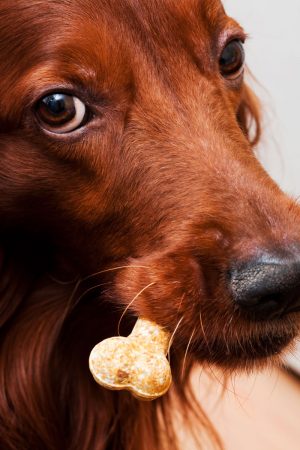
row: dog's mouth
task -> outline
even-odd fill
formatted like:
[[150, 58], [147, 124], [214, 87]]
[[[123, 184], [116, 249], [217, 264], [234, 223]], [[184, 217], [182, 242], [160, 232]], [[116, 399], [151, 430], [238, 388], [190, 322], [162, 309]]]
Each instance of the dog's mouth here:
[[[189, 350], [197, 361], [204, 362], [211, 364], [216, 364], [224, 368], [235, 369], [250, 369], [268, 364], [272, 360], [277, 362], [281, 361], [288, 350], [292, 350], [294, 343], [299, 331], [300, 308], [291, 302], [278, 314], [270, 315], [261, 314], [261, 311], [257, 317], [257, 311], [245, 311], [235, 307], [230, 317], [225, 313], [215, 312], [215, 318], [202, 315], [201, 325], [195, 334], [197, 336], [193, 342], [189, 342]], [[234, 301], [234, 298], [229, 298], [230, 303]]]
[[216, 364], [225, 368], [236, 369], [249, 369], [268, 363], [270, 358], [280, 361], [287, 349], [292, 348], [293, 342], [297, 334], [297, 327], [292, 325], [289, 329], [285, 329], [283, 322], [277, 325], [273, 323], [260, 329], [260, 331], [253, 329], [251, 334], [246, 333], [238, 335], [238, 330], [234, 329], [230, 330], [227, 336], [215, 336], [211, 342], [203, 341], [203, 338], [197, 339], [192, 345], [190, 350], [196, 360], [210, 364]]
[[[292, 343], [299, 330], [299, 298], [298, 287], [290, 294], [291, 287], [289, 283], [287, 293], [272, 294], [268, 291], [268, 297], [260, 297], [260, 302], [249, 297], [246, 307], [239, 302], [234, 292], [228, 287], [225, 269], [217, 275], [207, 276], [204, 269], [189, 255], [171, 253], [165, 256], [159, 255], [153, 256], [134, 262], [117, 276], [114, 283], [116, 290], [114, 294], [116, 298], [121, 298], [124, 308], [138, 317], [145, 317], [168, 329], [172, 335], [173, 349], [183, 354], [188, 354], [200, 362], [206, 362], [232, 368], [250, 368], [271, 358], [279, 358]], [[283, 306], [276, 303], [283, 300], [283, 295], [291, 298], [284, 299]]]
[[286, 310], [284, 314], [264, 320], [256, 320], [252, 314], [247, 315], [236, 307], [229, 313], [224, 310], [220, 311], [205, 310], [194, 320], [193, 327], [186, 323], [182, 323], [182, 329], [175, 334], [174, 345], [184, 354], [190, 354], [194, 360], [202, 363], [221, 365], [222, 368], [248, 370], [262, 366], [272, 361], [280, 363], [287, 351], [291, 351], [299, 331], [299, 309], [293, 310]]

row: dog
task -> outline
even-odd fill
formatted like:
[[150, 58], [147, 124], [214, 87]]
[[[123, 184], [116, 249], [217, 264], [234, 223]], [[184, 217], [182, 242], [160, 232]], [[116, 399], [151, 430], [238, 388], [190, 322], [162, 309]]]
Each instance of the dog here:
[[[299, 330], [300, 240], [300, 210], [296, 202], [283, 193], [260, 165], [253, 150], [260, 138], [260, 111], [258, 101], [244, 81], [245, 59], [243, 44], [247, 36], [238, 23], [226, 15], [220, 0], [30, 0], [2, 0], [0, 7], [0, 187], [1, 241], [0, 354], [0, 448], [7, 450], [140, 450], [176, 448], [176, 430], [171, 422], [176, 408], [189, 417], [193, 412], [218, 449], [222, 444], [191, 395], [189, 374], [194, 364], [219, 365], [225, 373], [261, 366], [279, 360], [286, 349], [291, 348]], [[88, 369], [88, 356], [95, 343], [117, 334], [118, 324], [121, 334], [128, 335], [138, 317], [144, 317], [167, 329], [174, 336], [170, 356], [174, 383], [170, 394], [152, 403], [140, 402], [125, 392], [110, 392], [96, 385]]]

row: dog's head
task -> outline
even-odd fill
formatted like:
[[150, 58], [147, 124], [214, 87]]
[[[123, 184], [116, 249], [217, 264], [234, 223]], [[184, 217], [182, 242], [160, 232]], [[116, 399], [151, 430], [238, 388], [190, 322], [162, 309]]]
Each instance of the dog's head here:
[[184, 350], [188, 344], [196, 358], [236, 366], [278, 354], [297, 334], [298, 286], [300, 282], [300, 216], [298, 206], [280, 190], [263, 169], [253, 153], [253, 144], [259, 131], [259, 115], [256, 101], [244, 82], [244, 32], [238, 24], [227, 16], [219, 0], [153, 0], [145, 2], [108, 0], [15, 1], [2, 0], [0, 7], [0, 145], [1, 157], [0, 180], [0, 208], [2, 237], [11, 241], [21, 235], [35, 250], [42, 241], [54, 264], [82, 276], [108, 269], [102, 276], [109, 284], [105, 295], [113, 305], [121, 305], [176, 332], [174, 342], [175, 348]]

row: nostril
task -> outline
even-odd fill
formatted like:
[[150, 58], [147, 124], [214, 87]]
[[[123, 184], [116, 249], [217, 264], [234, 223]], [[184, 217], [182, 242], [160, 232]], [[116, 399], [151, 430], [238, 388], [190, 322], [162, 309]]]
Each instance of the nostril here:
[[235, 268], [231, 272], [231, 277], [230, 284], [233, 298], [235, 302], [240, 308], [255, 313], [256, 317], [267, 318], [274, 317], [293, 310], [297, 310], [300, 305], [300, 260], [284, 259], [276, 259], [264, 256], [264, 257]]

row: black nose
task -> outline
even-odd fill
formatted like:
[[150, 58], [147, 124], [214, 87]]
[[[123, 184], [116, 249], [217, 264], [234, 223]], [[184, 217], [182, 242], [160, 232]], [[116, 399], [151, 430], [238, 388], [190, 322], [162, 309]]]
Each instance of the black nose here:
[[290, 312], [300, 311], [300, 259], [272, 258], [269, 256], [265, 256], [250, 262], [245, 265], [235, 268], [231, 272], [231, 289], [234, 300], [240, 308], [252, 314], [258, 319], [266, 319], [275, 318]]

